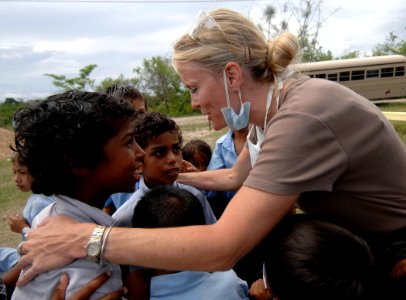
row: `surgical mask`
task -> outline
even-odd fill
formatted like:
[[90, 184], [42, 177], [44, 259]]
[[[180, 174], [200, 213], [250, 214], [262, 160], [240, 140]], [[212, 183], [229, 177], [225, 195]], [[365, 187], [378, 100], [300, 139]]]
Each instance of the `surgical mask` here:
[[249, 117], [251, 102], [242, 103], [241, 93], [238, 89], [238, 94], [240, 102], [240, 112], [237, 114], [231, 106], [230, 102], [230, 98], [228, 90], [226, 75], [224, 69], [223, 72], [224, 84], [225, 90], [227, 103], [227, 107], [221, 109], [224, 119], [229, 129], [234, 130], [240, 130], [248, 126], [249, 121]]
[[[251, 166], [253, 167], [257, 160], [259, 153], [261, 147], [265, 136], [264, 132], [267, 124], [268, 113], [272, 103], [273, 99], [274, 85], [272, 84], [268, 93], [267, 98], [265, 116], [264, 121], [264, 125], [263, 129], [256, 125], [252, 126], [248, 134], [247, 139], [247, 143], [250, 156]], [[279, 99], [280, 91], [282, 90], [283, 86], [284, 79], [290, 76], [293, 72], [287, 69], [286, 73], [282, 74], [281, 78], [278, 85], [278, 93], [275, 99], [276, 101], [276, 111], [278, 111], [279, 103]], [[256, 143], [254, 144], [253, 140], [252, 132], [255, 127], [256, 133]]]
[[[263, 129], [256, 125], [252, 126], [248, 134], [247, 138], [247, 142], [250, 158], [252, 168], [255, 164], [259, 155], [259, 152], [262, 144], [264, 140], [264, 131], [266, 127], [269, 108], [271, 107], [273, 96], [272, 98], [274, 88], [273, 84], [268, 92], [266, 107], [264, 124], [264, 128]], [[256, 135], [256, 143], [253, 142], [253, 137], [252, 132], [255, 127]], [[278, 110], [279, 95], [278, 93], [277, 100], [277, 108]]]

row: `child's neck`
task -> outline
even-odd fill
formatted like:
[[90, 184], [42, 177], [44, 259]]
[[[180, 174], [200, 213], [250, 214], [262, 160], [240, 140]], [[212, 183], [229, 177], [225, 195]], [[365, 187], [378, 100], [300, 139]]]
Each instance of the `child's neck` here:
[[148, 182], [144, 177], [144, 181], [145, 185], [149, 188], [147, 189], [152, 189], [159, 186], [166, 185], [174, 185], [172, 184], [176, 181], [169, 183], [165, 184], [153, 183]]

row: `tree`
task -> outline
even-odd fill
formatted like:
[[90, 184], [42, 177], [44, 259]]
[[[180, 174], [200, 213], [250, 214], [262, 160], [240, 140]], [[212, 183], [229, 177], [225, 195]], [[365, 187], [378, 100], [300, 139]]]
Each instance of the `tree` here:
[[138, 86], [140, 83], [140, 79], [135, 77], [131, 78], [125, 78], [123, 74], [121, 74], [115, 79], [114, 79], [110, 77], [106, 78], [97, 86], [95, 90], [98, 92], [105, 92], [108, 88], [113, 86], [116, 85], [129, 85]]
[[[324, 13], [322, 8], [323, 0], [319, 0], [315, 1], [311, 0], [299, 0], [297, 1], [287, 1], [281, 5], [281, 9], [278, 11], [276, 7], [269, 5], [265, 8], [263, 22], [262, 29], [266, 34], [268, 38], [275, 37], [281, 33], [281, 32], [289, 30], [289, 25], [293, 27], [297, 28], [297, 34], [301, 47], [301, 59], [305, 62], [327, 60], [333, 59], [331, 51], [325, 52], [319, 44], [318, 38], [319, 36], [319, 31], [323, 24], [337, 9], [330, 12]], [[282, 21], [275, 22], [278, 17]], [[277, 23], [276, 25], [272, 25], [272, 23]]]
[[149, 104], [154, 110], [162, 111], [167, 114], [176, 116], [190, 113], [192, 110], [190, 103], [190, 99], [188, 91], [184, 88], [179, 77], [172, 66], [169, 58], [159, 56], [149, 59], [144, 59], [142, 67], [138, 67], [133, 70], [137, 75], [140, 81], [140, 87], [143, 93], [147, 95]]
[[344, 59], [359, 58], [360, 56], [360, 52], [356, 50], [353, 51], [347, 52], [346, 52], [340, 56], [340, 59]]
[[372, 52], [373, 52], [373, 56], [387, 55], [396, 54], [406, 55], [406, 41], [405, 41], [401, 39], [397, 35], [392, 32], [391, 31], [387, 37], [385, 42], [376, 46], [375, 47]]
[[44, 74], [44, 75], [52, 78], [53, 80], [52, 84], [57, 87], [61, 88], [63, 90], [85, 90], [88, 86], [90, 89], [94, 89], [94, 84], [95, 80], [89, 78], [90, 74], [97, 66], [96, 64], [90, 64], [79, 70], [79, 77], [68, 78], [64, 75]]

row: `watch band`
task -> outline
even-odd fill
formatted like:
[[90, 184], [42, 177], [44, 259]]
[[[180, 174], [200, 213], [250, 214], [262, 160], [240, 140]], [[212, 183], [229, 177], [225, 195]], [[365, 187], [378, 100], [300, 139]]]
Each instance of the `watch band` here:
[[96, 262], [98, 262], [100, 258], [101, 253], [102, 241], [103, 235], [106, 228], [107, 227], [103, 225], [100, 225], [96, 226], [92, 233], [90, 238], [86, 246], [85, 245], [86, 251], [86, 258], [91, 261]]

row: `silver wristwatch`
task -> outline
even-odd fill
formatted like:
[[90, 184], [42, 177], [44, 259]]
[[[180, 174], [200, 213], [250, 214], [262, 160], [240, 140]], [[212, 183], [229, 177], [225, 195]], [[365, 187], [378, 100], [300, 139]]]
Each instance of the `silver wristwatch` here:
[[100, 256], [101, 255], [102, 241], [103, 235], [106, 228], [106, 226], [100, 225], [98, 225], [94, 230], [91, 235], [90, 239], [85, 247], [86, 251], [86, 258], [91, 261], [95, 262], [99, 262]]

